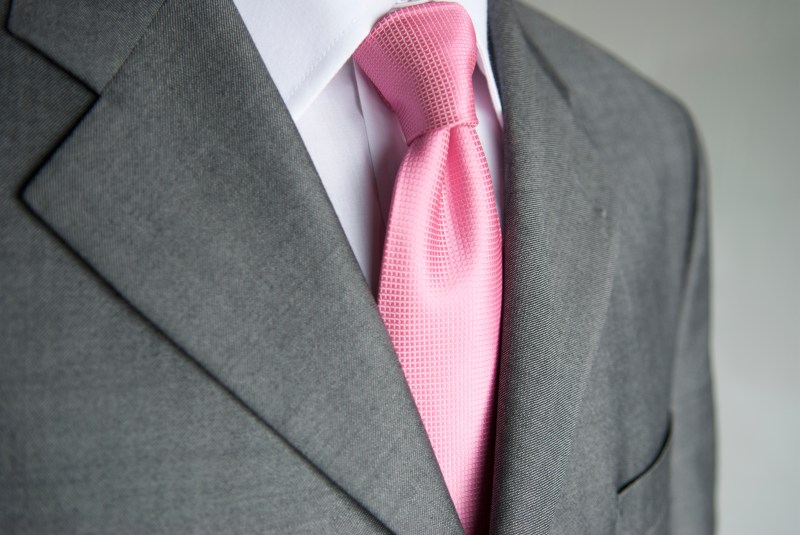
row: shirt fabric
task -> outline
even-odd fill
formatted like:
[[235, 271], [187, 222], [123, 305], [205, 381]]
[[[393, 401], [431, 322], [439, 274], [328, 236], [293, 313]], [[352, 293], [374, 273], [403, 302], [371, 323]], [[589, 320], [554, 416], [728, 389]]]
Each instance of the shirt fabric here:
[[[350, 57], [378, 20], [392, 9], [420, 2], [399, 0], [304, 0], [300, 2], [253, 0], [233, 0], [272, 79], [281, 95], [307, 149], [367, 282], [377, 292], [383, 243], [396, 172], [407, 149], [397, 118]], [[503, 178], [502, 169], [502, 110], [488, 51], [487, 0], [460, 0], [473, 22], [478, 44], [478, 64], [473, 77], [478, 121], [477, 128], [492, 176], [497, 206], [502, 221]]]

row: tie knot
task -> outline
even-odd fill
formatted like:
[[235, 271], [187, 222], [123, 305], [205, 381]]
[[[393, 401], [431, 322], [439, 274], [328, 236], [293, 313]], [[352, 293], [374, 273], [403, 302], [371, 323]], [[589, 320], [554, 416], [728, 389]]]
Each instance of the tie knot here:
[[420, 135], [433, 130], [463, 124], [477, 125], [472, 84], [472, 76], [476, 62], [476, 38], [468, 13], [460, 4], [445, 2], [434, 2], [402, 8], [388, 14], [380, 20], [354, 54], [355, 60], [397, 116], [408, 144]]

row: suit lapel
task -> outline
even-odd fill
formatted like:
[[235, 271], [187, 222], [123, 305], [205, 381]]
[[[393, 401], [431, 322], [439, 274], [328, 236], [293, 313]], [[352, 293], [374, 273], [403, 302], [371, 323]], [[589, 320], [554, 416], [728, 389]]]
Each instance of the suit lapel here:
[[[234, 7], [227, 1], [176, 0], [165, 3], [124, 65], [104, 88], [96, 104], [23, 192], [26, 203], [126, 300], [335, 483], [394, 532], [458, 533], [461, 529], [380, 317], [307, 153]], [[534, 44], [525, 40], [510, 2], [502, 0], [491, 5], [490, 31], [505, 114], [506, 192], [504, 309], [492, 526], [494, 532], [546, 533], [557, 501], [586, 380], [607, 307], [617, 247], [608, 174], [599, 154], [575, 121], [560, 87], [543, 66]]]
[[316, 467], [393, 532], [459, 533], [461, 528], [377, 309], [305, 148], [233, 5], [228, 1], [174, 0], [163, 6], [128, 59], [101, 93], [95, 105], [30, 183], [23, 194], [26, 203], [126, 300]]
[[618, 242], [614, 224], [609, 175], [598, 152], [576, 122], [561, 86], [532, 43], [525, 40], [512, 2], [501, 0], [491, 5], [490, 28], [496, 68], [504, 110], [505, 161], [507, 186], [504, 253], [504, 295], [492, 531], [496, 533], [548, 533], [571, 451], [572, 440], [586, 382], [605, 317], [609, 298]]

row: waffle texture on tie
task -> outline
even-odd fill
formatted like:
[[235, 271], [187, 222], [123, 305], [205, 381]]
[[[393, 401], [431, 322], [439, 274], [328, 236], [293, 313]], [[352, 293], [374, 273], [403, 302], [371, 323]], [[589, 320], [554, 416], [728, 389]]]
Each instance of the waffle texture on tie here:
[[502, 294], [502, 240], [490, 173], [477, 132], [472, 77], [476, 62], [476, 39], [469, 15], [459, 4], [438, 2], [397, 9], [379, 21], [353, 57], [397, 116], [409, 147], [398, 171], [388, 223], [378, 295], [378, 305], [451, 496], [467, 535], [487, 530], [491, 486], [494, 402]]

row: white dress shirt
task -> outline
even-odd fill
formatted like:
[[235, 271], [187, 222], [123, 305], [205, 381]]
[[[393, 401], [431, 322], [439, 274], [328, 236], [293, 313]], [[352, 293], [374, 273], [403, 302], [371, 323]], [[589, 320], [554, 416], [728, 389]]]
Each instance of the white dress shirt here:
[[[393, 8], [420, 2], [404, 0], [233, 0], [256, 46], [300, 133], [364, 275], [373, 292], [377, 291], [383, 243], [395, 176], [407, 148], [397, 119], [350, 57], [378, 20]], [[479, 124], [477, 128], [493, 179], [498, 210], [502, 220], [503, 197], [501, 109], [488, 51], [487, 0], [461, 0], [475, 27], [478, 46], [478, 66], [473, 77]]]

